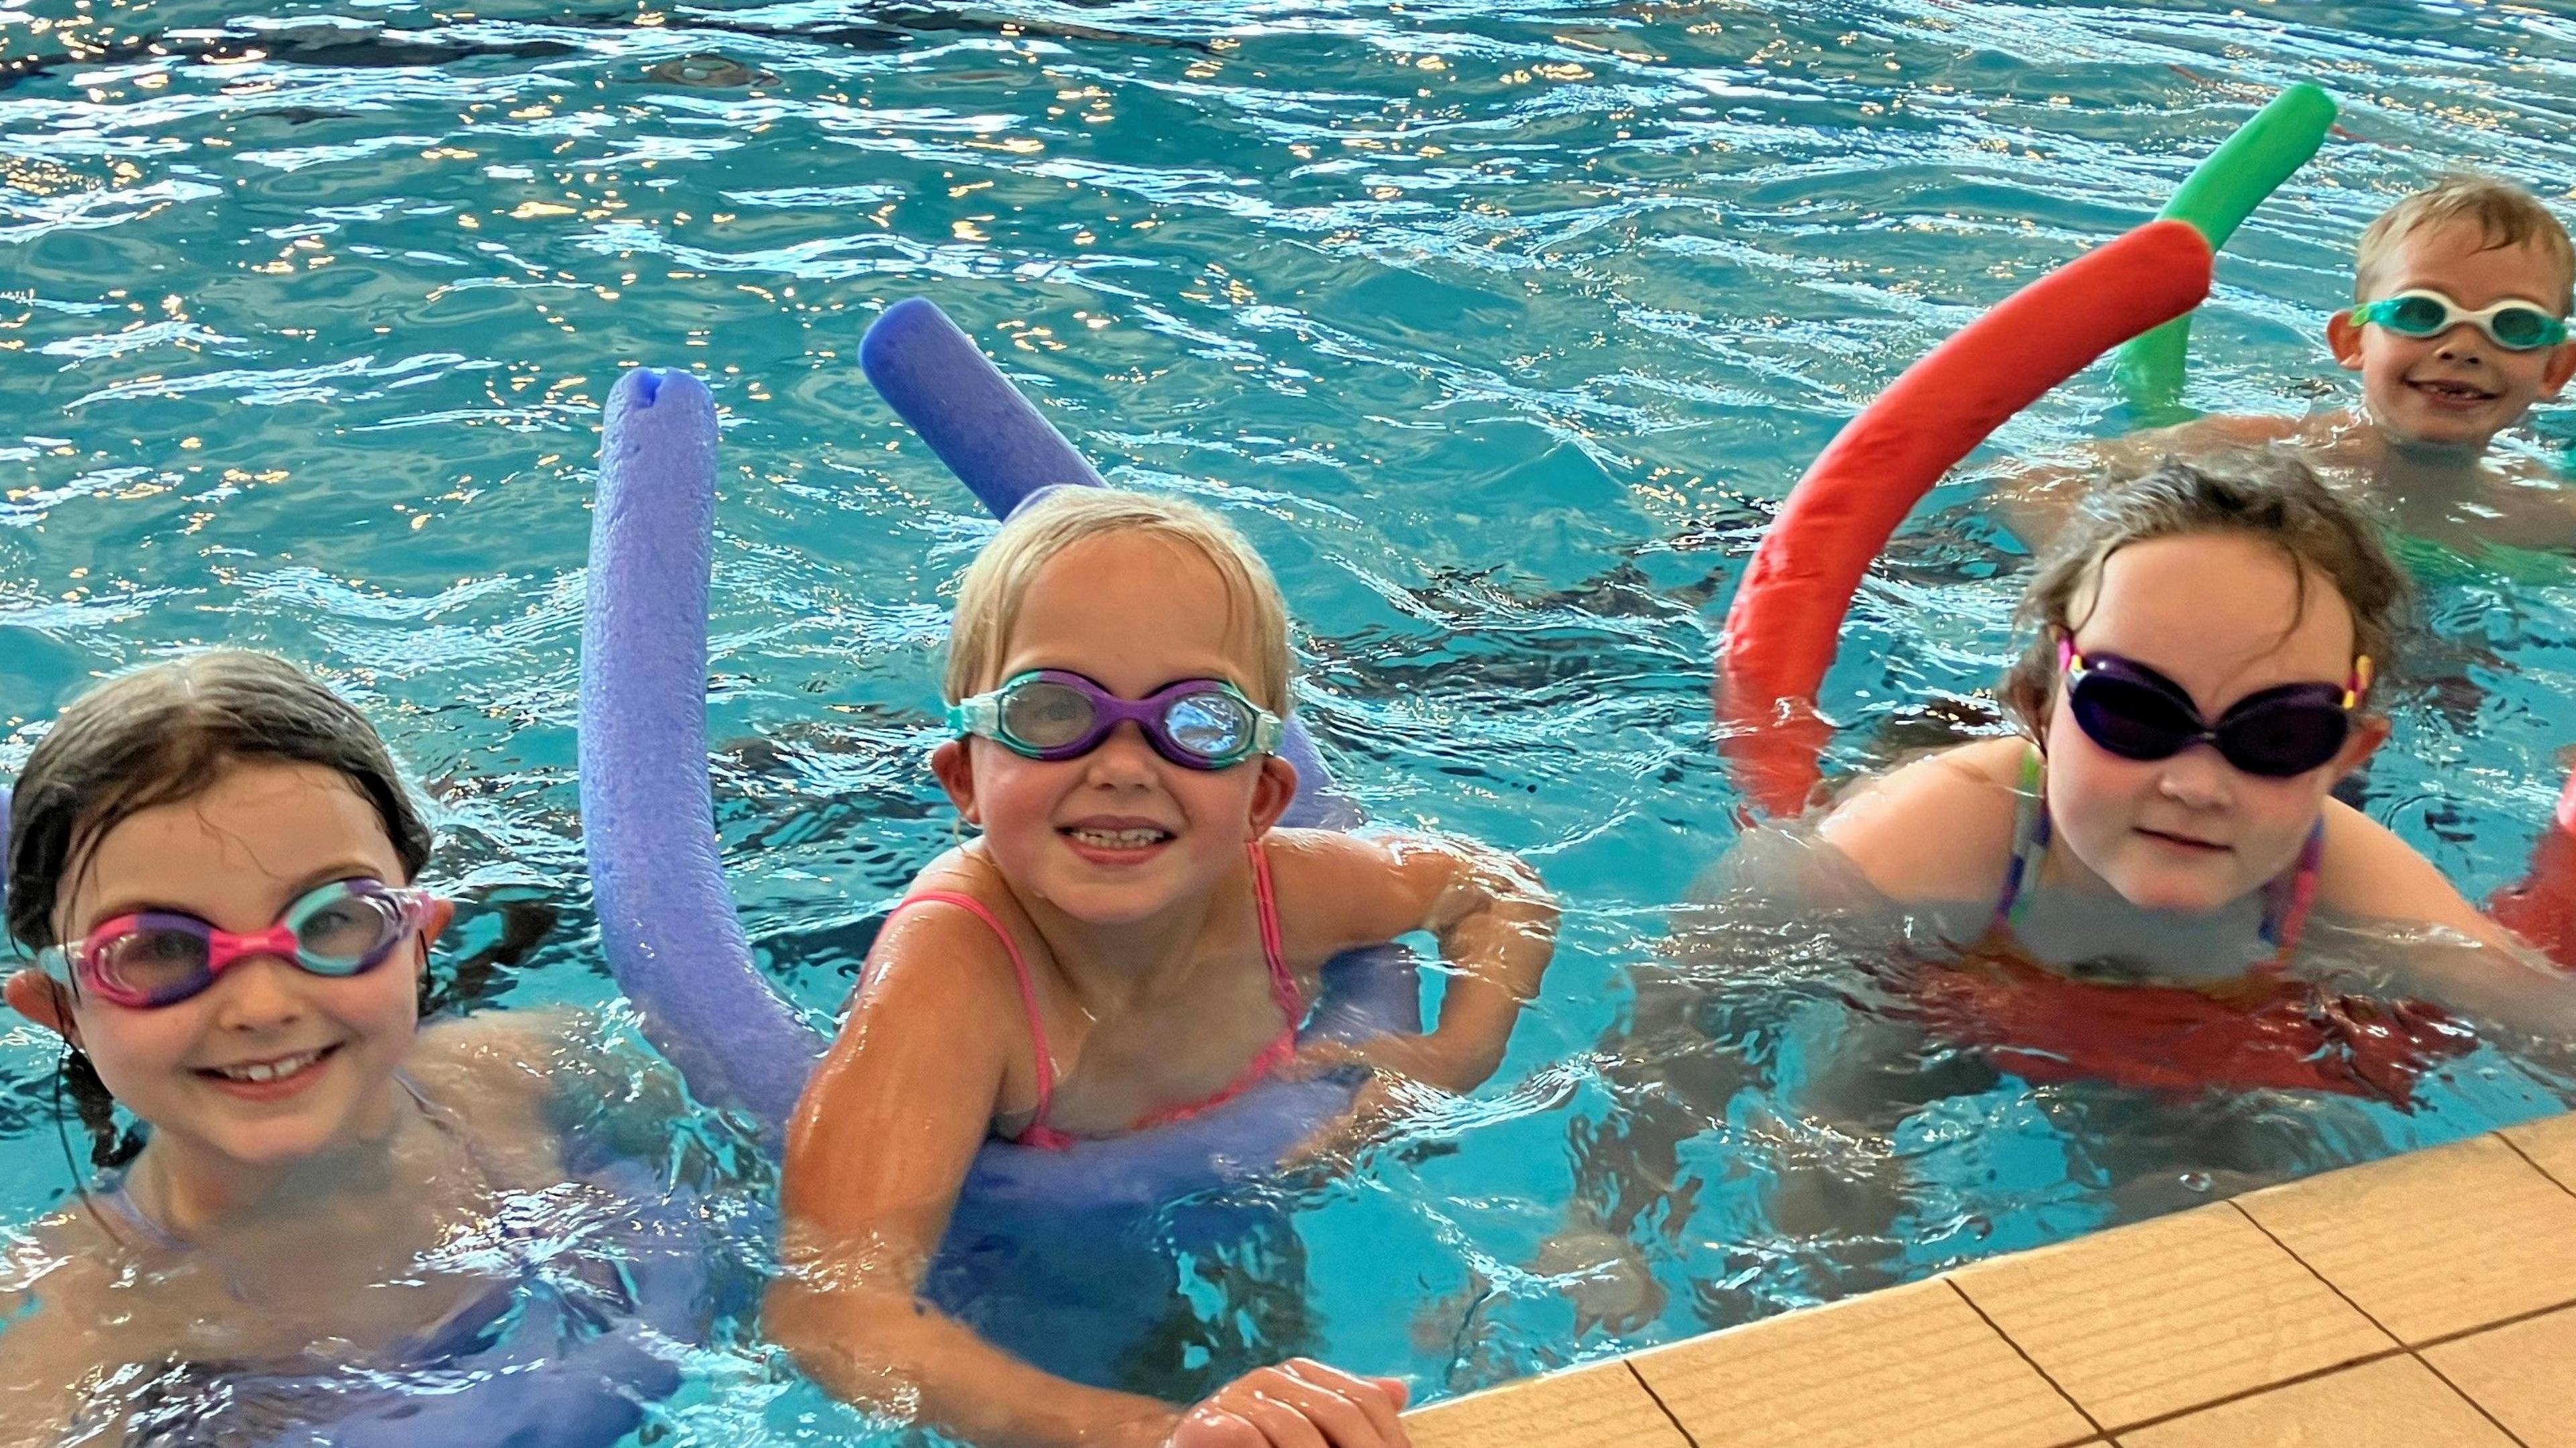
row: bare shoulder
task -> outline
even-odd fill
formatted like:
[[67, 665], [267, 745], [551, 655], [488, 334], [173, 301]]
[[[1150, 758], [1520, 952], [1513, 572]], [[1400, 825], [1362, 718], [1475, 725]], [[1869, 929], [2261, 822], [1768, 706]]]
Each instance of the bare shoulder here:
[[2318, 903], [2345, 915], [2448, 927], [2481, 941], [2503, 945], [2511, 939], [2500, 927], [2477, 911], [2433, 864], [2386, 827], [2340, 801], [2328, 799], [2324, 815], [2326, 834], [2318, 878]]
[[890, 1012], [979, 1015], [998, 1011], [1015, 1018], [1022, 1014], [1016, 977], [1020, 967], [1030, 968], [1034, 988], [1043, 943], [1017, 903], [978, 854], [961, 850], [948, 853], [917, 877], [909, 896], [932, 892], [972, 900], [981, 912], [950, 899], [917, 900], [901, 909], [884, 925], [870, 950], [842, 1029], [846, 1039], [865, 1017], [876, 1022]]
[[11, 1243], [0, 1277], [0, 1355], [10, 1366], [0, 1377], [0, 1448], [57, 1444], [87, 1397], [83, 1386], [101, 1370], [133, 1357], [109, 1337], [112, 1243], [75, 1211], [50, 1216]]
[[2138, 432], [2122, 439], [2121, 449], [2147, 461], [2169, 454], [2192, 458], [2214, 453], [2263, 448], [2278, 444], [2302, 445], [2313, 441], [2317, 426], [2313, 419], [2284, 415], [2209, 415], [2171, 426]]
[[1878, 891], [1897, 901], [1960, 901], [1989, 899], [1999, 893], [2012, 843], [2020, 775], [2030, 744], [2018, 737], [1980, 741], [1925, 756], [1851, 788], [1830, 807], [1818, 833], [1855, 863]]
[[420, 1030], [404, 1068], [435, 1099], [450, 1091], [478, 1101], [495, 1100], [534, 1107], [552, 1095], [554, 1074], [580, 1040], [596, 1035], [589, 1016], [563, 1007], [515, 1010], [485, 1009], [467, 1017], [433, 1022]]

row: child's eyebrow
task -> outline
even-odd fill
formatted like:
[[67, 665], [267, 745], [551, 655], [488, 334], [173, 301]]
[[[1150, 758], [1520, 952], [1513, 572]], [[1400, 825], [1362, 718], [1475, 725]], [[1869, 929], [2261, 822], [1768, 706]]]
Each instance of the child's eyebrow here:
[[[321, 885], [354, 878], [380, 879], [376, 865], [352, 858], [308, 873], [289, 889], [278, 907], [280, 911]], [[169, 903], [157, 897], [138, 896], [119, 899], [116, 904], [97, 912], [94, 922], [103, 922], [141, 913], [175, 914], [203, 920], [203, 915], [198, 909]]]

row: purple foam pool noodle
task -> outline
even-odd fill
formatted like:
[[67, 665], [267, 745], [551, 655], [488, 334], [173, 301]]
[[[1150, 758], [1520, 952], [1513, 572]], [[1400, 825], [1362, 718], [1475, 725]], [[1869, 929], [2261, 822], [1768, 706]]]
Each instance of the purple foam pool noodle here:
[[607, 402], [589, 568], [580, 691], [579, 776], [585, 839], [606, 960], [655, 1045], [678, 1066], [700, 1099], [751, 1115], [774, 1147], [826, 1043], [774, 990], [755, 966], [726, 881], [714, 831], [704, 706], [717, 425], [713, 400], [704, 385], [685, 373], [638, 369], [620, 379]]

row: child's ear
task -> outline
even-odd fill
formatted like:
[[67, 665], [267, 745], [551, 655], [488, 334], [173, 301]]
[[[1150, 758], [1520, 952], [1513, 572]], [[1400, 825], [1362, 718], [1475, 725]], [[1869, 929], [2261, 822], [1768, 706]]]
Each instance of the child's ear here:
[[425, 961], [427, 953], [453, 921], [455, 908], [453, 902], [443, 897], [433, 897], [430, 916], [421, 933], [422, 952]]
[[951, 739], [936, 747], [930, 760], [933, 772], [965, 823], [981, 827], [981, 822], [976, 799], [975, 782], [966, 739]]
[[2353, 731], [2334, 761], [2334, 775], [2337, 782], [2361, 766], [2390, 738], [2392, 725], [2384, 715], [2372, 714], [2355, 714]]
[[2329, 320], [2326, 331], [2329, 348], [2338, 364], [2346, 370], [2359, 371], [2362, 367], [2362, 326], [2353, 319], [2350, 309], [2338, 309]]
[[62, 984], [40, 970], [29, 968], [13, 973], [6, 982], [5, 995], [8, 1004], [20, 1014], [67, 1039], [76, 1041], [76, 1028], [71, 1018], [70, 1002]]
[[2576, 340], [2560, 345], [2554, 349], [2544, 370], [2541, 393], [2543, 398], [2555, 398], [2576, 374]]
[[1256, 838], [1274, 827], [1293, 801], [1298, 783], [1298, 775], [1293, 765], [1276, 755], [1264, 757], [1253, 798], [1250, 817], [1251, 837]]

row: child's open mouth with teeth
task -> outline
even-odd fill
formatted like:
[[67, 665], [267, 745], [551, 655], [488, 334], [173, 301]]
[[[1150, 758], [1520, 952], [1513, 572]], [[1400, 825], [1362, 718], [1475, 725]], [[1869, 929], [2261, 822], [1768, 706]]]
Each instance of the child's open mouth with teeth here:
[[2444, 401], [2465, 403], [2493, 401], [2499, 394], [2456, 380], [2432, 379], [2428, 380], [2411, 380], [2408, 385], [2415, 390]]
[[1099, 851], [1131, 851], [1148, 849], [1168, 842], [1176, 837], [1171, 831], [1150, 824], [1114, 824], [1085, 822], [1059, 827], [1060, 834], [1080, 845]]

